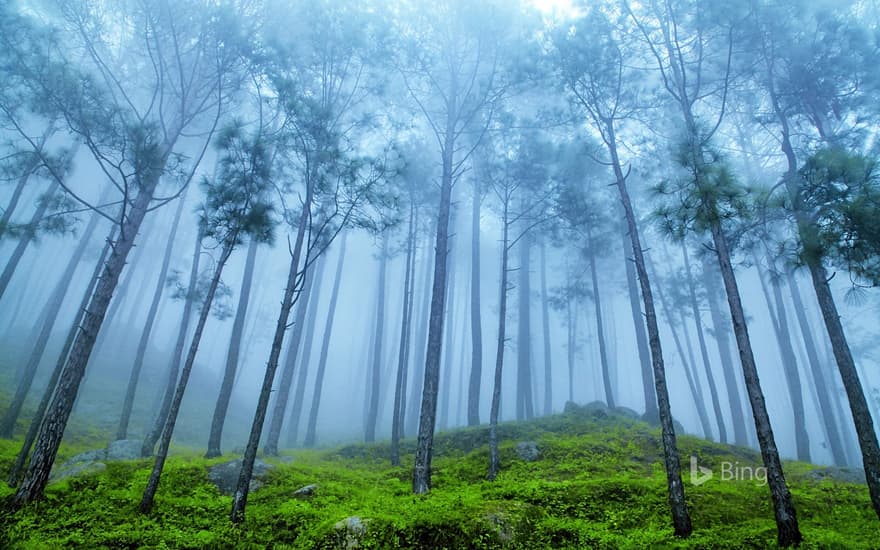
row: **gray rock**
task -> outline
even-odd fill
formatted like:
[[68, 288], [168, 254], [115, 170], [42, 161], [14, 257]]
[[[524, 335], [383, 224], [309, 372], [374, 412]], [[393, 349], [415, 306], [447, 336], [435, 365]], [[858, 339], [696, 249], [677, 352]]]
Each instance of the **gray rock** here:
[[363, 538], [366, 533], [366, 521], [361, 520], [358, 516], [352, 516], [340, 521], [334, 525], [337, 535], [337, 548], [347, 550], [360, 548], [361, 543]]
[[78, 463], [92, 462], [105, 460], [107, 456], [106, 449], [97, 449], [84, 452], [76, 455], [64, 463], [62, 467], [71, 466]]
[[107, 447], [106, 452], [106, 460], [128, 460], [141, 458], [142, 441], [134, 439], [112, 441]]
[[576, 414], [582, 411], [582, 407], [576, 403], [572, 401], [567, 401], [564, 406], [563, 413], [568, 414]]
[[105, 463], [98, 461], [83, 461], [76, 463], [66, 463], [60, 467], [52, 470], [50, 477], [50, 481], [58, 481], [72, 477], [79, 477], [93, 475], [104, 471], [107, 467]]
[[517, 444], [516, 448], [516, 452], [519, 458], [530, 463], [536, 461], [540, 458], [540, 451], [537, 445], [534, 441], [525, 441]]
[[313, 497], [316, 493], [318, 488], [318, 484], [309, 484], [298, 489], [293, 493], [294, 497], [300, 499], [305, 499]]
[[622, 406], [618, 406], [613, 409], [612, 412], [617, 415], [632, 419], [639, 419], [640, 415], [635, 411], [629, 408]]
[[805, 475], [806, 478], [818, 481], [830, 480], [848, 483], [855, 483], [866, 484], [866, 476], [864, 470], [859, 468], [840, 467], [834, 466], [813, 469]]
[[604, 412], [608, 412], [608, 408], [606, 404], [600, 401], [593, 401], [583, 406], [584, 410], [589, 413], [599, 411]]
[[[223, 494], [228, 495], [232, 495], [235, 491], [242, 466], [242, 459], [236, 459], [231, 461], [215, 465], [208, 469], [208, 478], [219, 490]], [[252, 478], [249, 487], [249, 491], [254, 492], [263, 486], [262, 480], [265, 476], [274, 466], [256, 458], [254, 465]]]

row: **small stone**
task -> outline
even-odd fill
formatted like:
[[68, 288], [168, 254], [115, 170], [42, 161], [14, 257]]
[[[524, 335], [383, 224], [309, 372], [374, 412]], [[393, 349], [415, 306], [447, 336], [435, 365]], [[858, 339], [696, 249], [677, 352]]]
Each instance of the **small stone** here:
[[533, 462], [538, 460], [540, 456], [540, 452], [537, 445], [534, 441], [525, 441], [517, 444], [516, 448], [516, 452], [519, 458], [527, 462]]
[[318, 484], [309, 484], [298, 489], [293, 493], [294, 497], [300, 499], [304, 499], [313, 497], [316, 493], [318, 488]]
[[361, 520], [358, 516], [352, 516], [340, 521], [335, 524], [334, 528], [337, 532], [337, 548], [347, 550], [360, 548], [360, 544], [366, 532], [366, 522]]

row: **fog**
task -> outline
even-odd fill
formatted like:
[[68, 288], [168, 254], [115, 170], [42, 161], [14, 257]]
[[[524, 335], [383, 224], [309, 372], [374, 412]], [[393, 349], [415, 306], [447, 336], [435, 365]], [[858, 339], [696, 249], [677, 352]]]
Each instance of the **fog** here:
[[[70, 334], [75, 342], [47, 414], [63, 414], [65, 397], [76, 400], [66, 428], [90, 426], [123, 439], [142, 439], [161, 419], [162, 398], [183, 391], [172, 442], [180, 448], [206, 450], [243, 294], [249, 294], [220, 449], [225, 453], [244, 454], [264, 397], [261, 450], [282, 391], [287, 391], [279, 448], [332, 445], [393, 438], [396, 383], [404, 376], [401, 436], [468, 426], [468, 400], [475, 401], [479, 424], [489, 424], [497, 364], [502, 363], [499, 422], [563, 412], [567, 403], [614, 402], [659, 425], [654, 375], [661, 357], [676, 433], [760, 448], [735, 325], [719, 265], [731, 261], [766, 409], [781, 458], [866, 468], [848, 395], [810, 273], [825, 273], [870, 416], [880, 413], [880, 362], [875, 345], [880, 325], [876, 240], [877, 156], [877, 7], [875, 3], [733, 2], [726, 8], [668, 1], [668, 12], [637, 3], [517, 2], [384, 3], [184, 2], [13, 2], [5, 8], [0, 74], [2, 159], [0, 263], [11, 275], [0, 296], [0, 380], [4, 413], [16, 391], [27, 395], [14, 434], [26, 432]], [[823, 192], [809, 171], [830, 150], [868, 167], [859, 183], [842, 176], [829, 185], [848, 185], [850, 194]], [[222, 270], [210, 315], [194, 347], [192, 338], [211, 278]], [[115, 247], [96, 290], [83, 298], [109, 236]], [[628, 191], [642, 249], [637, 260], [620, 193]], [[201, 297], [186, 295], [198, 238]], [[248, 247], [259, 241], [250, 289], [243, 289]], [[135, 383], [130, 421], [118, 435], [125, 393]], [[320, 393], [314, 441], [304, 441], [317, 388]], [[682, 19], [676, 44], [663, 32], [673, 11]], [[168, 372], [195, 352], [189, 381]], [[508, 247], [506, 311], [502, 312], [502, 253]], [[140, 340], [146, 341], [142, 370], [131, 382]], [[502, 358], [497, 358], [500, 314], [506, 319]], [[655, 311], [660, 347], [647, 346]], [[481, 332], [480, 362], [474, 363], [475, 319]], [[177, 348], [187, 302], [191, 307], [182, 349]], [[638, 277], [652, 289], [651, 316]], [[407, 341], [401, 358], [401, 326], [407, 321]], [[292, 429], [290, 413], [298, 407], [302, 415]], [[331, 296], [340, 264], [338, 296]], [[835, 457], [831, 435], [843, 446]]]

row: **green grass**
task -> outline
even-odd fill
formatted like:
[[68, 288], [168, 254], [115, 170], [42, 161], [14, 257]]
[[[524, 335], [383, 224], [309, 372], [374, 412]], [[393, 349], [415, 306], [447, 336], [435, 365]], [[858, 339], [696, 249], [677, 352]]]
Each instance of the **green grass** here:
[[[264, 487], [250, 495], [245, 523], [235, 526], [228, 521], [232, 498], [220, 495], [207, 478], [207, 466], [233, 458], [202, 459], [196, 451], [179, 451], [168, 461], [152, 514], [141, 515], [135, 510], [151, 468], [150, 460], [110, 463], [105, 471], [49, 485], [45, 499], [0, 520], [0, 548], [67, 548], [340, 548], [340, 535], [333, 525], [350, 516], [359, 516], [368, 526], [360, 548], [767, 548], [775, 545], [776, 532], [767, 487], [752, 481], [723, 481], [716, 478], [698, 487], [688, 483], [688, 456], [699, 456], [700, 464], [717, 469], [726, 460], [744, 466], [759, 466], [759, 456], [752, 450], [711, 443], [694, 437], [680, 437], [687, 498], [695, 529], [690, 539], [678, 540], [672, 534], [658, 431], [643, 422], [581, 409], [567, 414], [502, 426], [502, 472], [494, 483], [485, 480], [488, 457], [486, 428], [470, 428], [437, 435], [432, 492], [416, 497], [410, 492], [412, 442], [406, 442], [402, 468], [388, 465], [388, 444], [352, 445], [328, 451], [293, 452], [291, 462], [277, 461]], [[865, 485], [810, 481], [808, 464], [785, 464], [805, 541], [803, 548], [877, 548], [880, 522], [873, 513]], [[514, 445], [521, 440], [536, 440], [543, 454], [540, 460], [531, 463], [517, 459]], [[6, 469], [17, 451], [16, 441], [0, 441], [0, 468]], [[317, 482], [317, 495], [307, 501], [292, 498], [296, 488]], [[12, 494], [5, 485], [0, 490], [0, 499]]]

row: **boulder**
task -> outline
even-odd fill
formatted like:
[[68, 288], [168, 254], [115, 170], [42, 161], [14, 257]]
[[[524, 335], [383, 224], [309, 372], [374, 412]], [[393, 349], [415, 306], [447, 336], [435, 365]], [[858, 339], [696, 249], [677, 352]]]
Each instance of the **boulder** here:
[[540, 451], [537, 445], [534, 441], [524, 441], [517, 444], [516, 448], [516, 452], [519, 458], [527, 462], [532, 462], [537, 461], [540, 457]]
[[863, 469], [846, 467], [829, 466], [814, 469], [805, 474], [806, 478], [818, 481], [831, 480], [841, 482], [866, 484], [866, 476]]
[[606, 418], [609, 413], [609, 409], [605, 403], [598, 401], [594, 401], [587, 404], [583, 407], [584, 412], [589, 416], [598, 419]]
[[[230, 461], [212, 466], [208, 468], [208, 478], [219, 490], [222, 494], [231, 495], [235, 492], [242, 466], [242, 459], [235, 459]], [[256, 458], [254, 465], [252, 478], [249, 487], [249, 492], [254, 492], [263, 486], [262, 480], [265, 476], [274, 466]]]
[[636, 420], [640, 418], [640, 415], [635, 411], [627, 407], [621, 406], [617, 406], [611, 411], [616, 415], [625, 417], [630, 419], [634, 419]]
[[357, 516], [352, 516], [340, 521], [335, 524], [336, 538], [337, 543], [336, 547], [342, 550], [359, 549], [363, 538], [366, 533], [366, 522], [362, 520]]
[[564, 406], [563, 411], [564, 414], [576, 414], [582, 411], [582, 407], [576, 403], [572, 401], [567, 401]]
[[50, 481], [58, 481], [72, 477], [77, 477], [93, 475], [104, 471], [107, 467], [104, 462], [96, 461], [81, 461], [83, 462], [73, 463], [68, 462], [61, 466], [52, 470], [50, 477]]
[[305, 499], [313, 497], [316, 493], [318, 488], [318, 484], [310, 484], [297, 489], [293, 494], [294, 497], [300, 499]]
[[141, 450], [143, 441], [134, 439], [112, 441], [106, 448], [106, 460], [128, 460], [141, 458]]

